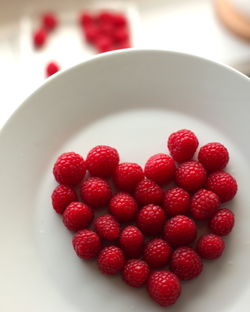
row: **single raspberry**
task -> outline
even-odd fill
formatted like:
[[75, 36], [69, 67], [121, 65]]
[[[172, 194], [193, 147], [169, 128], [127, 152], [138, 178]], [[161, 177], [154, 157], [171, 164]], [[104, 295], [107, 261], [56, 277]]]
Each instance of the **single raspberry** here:
[[136, 259], [132, 259], [127, 262], [123, 270], [123, 278], [126, 283], [131, 286], [137, 288], [143, 286], [146, 282], [149, 276], [150, 270], [148, 264], [142, 260]]
[[51, 62], [47, 64], [46, 69], [46, 76], [49, 77], [51, 76], [60, 70], [60, 69], [59, 65], [55, 62]]
[[134, 163], [120, 163], [116, 168], [114, 175], [114, 182], [118, 188], [124, 191], [132, 192], [140, 181], [144, 178], [143, 170], [142, 169], [138, 164]]
[[72, 240], [72, 243], [75, 251], [77, 255], [81, 258], [86, 259], [90, 259], [95, 258], [98, 254], [101, 248], [101, 242], [99, 236], [94, 232], [90, 230], [86, 229], [85, 229], [76, 233]]
[[99, 36], [98, 37], [95, 42], [95, 46], [98, 53], [102, 53], [107, 52], [113, 50], [113, 40], [109, 37], [111, 36], [103, 35], [103, 34]]
[[109, 177], [112, 175], [119, 162], [119, 155], [116, 149], [112, 148], [113, 147], [103, 145], [99, 145], [90, 150], [90, 151], [87, 156], [86, 161], [87, 167], [89, 171], [92, 176], [105, 177], [103, 178]]
[[171, 246], [164, 240], [159, 238], [155, 238], [148, 242], [144, 250], [144, 258], [145, 260], [151, 268], [159, 268], [165, 266], [166, 266], [169, 261], [173, 251]]
[[94, 217], [94, 214], [91, 208], [85, 204], [84, 204], [80, 202], [73, 202], [68, 205], [63, 214], [63, 222], [64, 224], [69, 230], [74, 231], [78, 231], [85, 228], [89, 226], [92, 221]]
[[83, 29], [83, 33], [87, 42], [92, 43], [92, 44], [95, 43], [100, 34], [100, 30], [97, 25], [93, 24], [87, 24]]
[[200, 257], [192, 248], [186, 247], [181, 247], [177, 249], [173, 252], [173, 253], [170, 264], [171, 271], [172, 271], [182, 280], [188, 280], [192, 279], [196, 277], [202, 272], [203, 268], [203, 264]]
[[161, 233], [163, 229], [166, 219], [166, 217], [163, 209], [159, 206], [152, 204], [150, 204], [145, 206], [138, 212], [137, 219], [137, 225], [140, 229], [145, 235], [157, 235]]
[[130, 225], [124, 228], [121, 234], [120, 239], [120, 244], [126, 255], [130, 258], [136, 258], [140, 256], [143, 250], [144, 244], [144, 237], [141, 231], [135, 226]]
[[197, 138], [193, 132], [189, 130], [184, 129], [173, 133], [169, 136], [168, 141], [168, 148], [172, 157], [173, 157], [175, 161], [179, 162], [183, 162], [191, 160], [197, 148], [199, 143]]
[[114, 216], [116, 218], [121, 222], [128, 222], [134, 220], [135, 217], [138, 209], [138, 206], [136, 202], [133, 197], [129, 194], [120, 192], [115, 195], [114, 196], [110, 201], [109, 210]]
[[129, 32], [127, 27], [125, 25], [124, 27], [120, 27], [115, 29], [114, 32], [114, 40], [119, 43], [119, 42], [123, 42], [128, 40], [129, 38]]
[[55, 178], [58, 183], [66, 185], [73, 186], [77, 184], [84, 178], [86, 171], [86, 165], [84, 159], [80, 155], [73, 152], [69, 152], [67, 153], [63, 153], [63, 154], [59, 156], [54, 165], [53, 169], [53, 173]]
[[194, 192], [203, 187], [206, 182], [206, 172], [203, 166], [199, 162], [195, 161], [189, 161], [182, 164], [177, 168], [175, 177], [177, 185], [190, 192]]
[[179, 280], [177, 276], [171, 272], [167, 271], [155, 271], [149, 278], [147, 288], [148, 292], [152, 299], [160, 305], [164, 307], [167, 306], [174, 304], [180, 295], [181, 291], [181, 285]]
[[100, 208], [104, 206], [108, 205], [109, 202], [112, 196], [112, 193], [110, 185], [104, 180], [98, 177], [91, 177], [82, 183], [80, 190], [81, 196], [84, 202], [95, 208]]
[[211, 143], [209, 143], [203, 146], [200, 150], [198, 154], [198, 159], [202, 164], [206, 170], [211, 171], [209, 172], [221, 170], [225, 168], [229, 160], [229, 155], [228, 151], [225, 147], [225, 146], [219, 143], [215, 142]]
[[218, 195], [222, 203], [230, 200], [233, 199], [237, 192], [237, 183], [234, 177], [232, 177], [229, 173], [222, 171], [218, 171], [209, 175], [207, 181], [206, 188], [212, 191]]
[[190, 244], [191, 242], [195, 240], [197, 233], [197, 228], [195, 222], [191, 219], [186, 216], [182, 215], [177, 215], [167, 221], [164, 230], [164, 239], [172, 245], [174, 246], [178, 246]]
[[223, 252], [225, 247], [225, 243], [221, 237], [214, 234], [208, 234], [201, 236], [197, 243], [197, 251], [202, 258], [208, 259], [210, 260], [215, 259], [221, 256]]
[[43, 27], [49, 31], [50, 31], [54, 30], [57, 26], [58, 24], [58, 20], [56, 16], [53, 12], [48, 12], [42, 15], [42, 23]]
[[39, 29], [35, 31], [33, 35], [33, 42], [34, 46], [38, 48], [42, 47], [45, 43], [47, 39], [47, 33], [45, 29]]
[[196, 192], [192, 198], [191, 203], [191, 213], [194, 218], [201, 220], [210, 218], [217, 210], [219, 208], [220, 204], [220, 200], [218, 196], [214, 193], [205, 189], [202, 189], [197, 192]]
[[95, 23], [95, 17], [91, 14], [88, 12], [81, 12], [79, 16], [79, 23], [82, 27], [86, 27], [87, 26]]
[[107, 215], [99, 216], [95, 221], [95, 229], [100, 238], [104, 239], [108, 241], [113, 241], [119, 238], [120, 232], [120, 226], [118, 222], [114, 219], [114, 217], [108, 214], [105, 214]]
[[221, 209], [219, 209], [210, 221], [209, 226], [210, 228], [213, 233], [221, 236], [228, 235], [231, 231], [234, 225], [235, 220], [234, 219], [234, 213], [229, 210], [225, 208]]
[[168, 217], [169, 216], [173, 216], [187, 213], [190, 209], [190, 197], [189, 193], [184, 190], [184, 189], [177, 187], [167, 190], [166, 192], [163, 201], [163, 207]]
[[75, 192], [71, 187], [63, 185], [58, 185], [54, 190], [51, 196], [52, 201], [52, 205], [55, 211], [59, 214], [63, 214], [64, 211], [68, 205], [72, 202], [77, 201], [77, 196]]
[[124, 26], [128, 25], [127, 24], [127, 19], [125, 15], [121, 13], [116, 13], [118, 14], [114, 14], [113, 17], [113, 21], [114, 25], [119, 27]]
[[149, 158], [149, 159], [146, 163], [144, 170], [144, 173], [146, 177], [156, 182], [157, 183], [161, 184], [170, 182], [174, 177], [176, 168], [174, 160], [169, 156], [166, 154], [156, 154]]
[[102, 249], [98, 257], [98, 266], [100, 271], [105, 274], [112, 275], [116, 274], [122, 270], [125, 264], [125, 258], [123, 252], [119, 247], [114, 246], [110, 246]]
[[142, 205], [153, 204], [161, 204], [161, 203], [163, 199], [164, 193], [160, 186], [153, 181], [149, 179], [145, 178], [139, 182], [135, 190], [135, 197], [138, 203]]

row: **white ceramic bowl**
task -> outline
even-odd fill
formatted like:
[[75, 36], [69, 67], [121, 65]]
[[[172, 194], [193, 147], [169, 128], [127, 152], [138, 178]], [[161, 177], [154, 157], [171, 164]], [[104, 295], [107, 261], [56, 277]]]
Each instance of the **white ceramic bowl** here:
[[147, 295], [144, 289], [136, 290], [127, 286], [117, 277], [107, 277], [98, 273], [95, 263], [83, 262], [74, 254], [71, 244], [71, 234], [63, 226], [60, 217], [51, 209], [50, 194], [56, 184], [51, 173], [54, 161], [61, 152], [74, 150], [86, 156], [87, 151], [96, 144], [106, 144], [117, 147], [123, 161], [134, 161], [143, 165], [148, 157], [159, 152], [167, 152], [166, 141], [169, 133], [181, 128], [191, 128], [198, 136], [201, 144], [213, 141], [223, 142], [230, 150], [231, 160], [228, 170], [238, 179], [239, 191], [235, 200], [226, 205], [235, 211], [236, 225], [231, 235], [225, 239], [227, 247], [221, 259], [206, 262], [203, 274], [195, 280], [183, 284], [182, 297], [167, 311], [190, 312], [207, 312], [216, 311], [225, 312], [248, 311], [250, 300], [249, 292], [250, 234], [250, 191], [250, 148], [248, 138], [250, 131], [250, 83], [248, 78], [225, 66], [196, 57], [172, 52], [131, 50], [100, 55], [50, 79], [38, 90], [26, 100], [3, 128], [0, 135], [0, 197], [1, 201], [0, 234], [1, 249], [0, 266], [1, 277], [0, 290], [0, 311], [48, 312], [53, 311], [70, 312], [117, 311], [121, 312], [136, 311], [163, 311]]

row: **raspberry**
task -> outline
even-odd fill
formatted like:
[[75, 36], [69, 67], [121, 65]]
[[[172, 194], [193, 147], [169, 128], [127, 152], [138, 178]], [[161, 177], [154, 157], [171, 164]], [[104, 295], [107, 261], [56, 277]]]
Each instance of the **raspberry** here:
[[155, 302], [164, 307], [167, 306], [174, 304], [180, 295], [181, 291], [181, 285], [176, 275], [171, 272], [167, 271], [155, 271], [149, 278], [147, 288], [149, 294]]
[[139, 212], [137, 216], [137, 225], [140, 229], [145, 235], [156, 235], [161, 233], [163, 229], [166, 219], [164, 211], [161, 207], [153, 204], [149, 204], [149, 205], [144, 206]]
[[105, 23], [101, 25], [100, 26], [100, 31], [101, 35], [103, 35], [108, 36], [111, 40], [114, 32], [114, 25], [109, 23]]
[[86, 12], [81, 12], [79, 16], [79, 22], [82, 27], [85, 27], [94, 23], [95, 21], [94, 15], [93, 17], [90, 13]]
[[165, 194], [163, 202], [163, 207], [168, 217], [169, 216], [173, 216], [187, 213], [190, 209], [190, 194], [183, 189], [178, 187], [174, 187], [176, 188], [169, 189]]
[[197, 233], [197, 228], [195, 222], [191, 219], [183, 215], [178, 215], [174, 217], [167, 221], [164, 230], [164, 239], [171, 244], [175, 246], [187, 245], [188, 244], [195, 240]]
[[182, 280], [188, 280], [192, 279], [196, 277], [202, 272], [203, 268], [203, 264], [200, 257], [192, 248], [186, 247], [180, 247], [173, 252], [172, 258], [170, 264], [171, 271], [172, 271]]
[[84, 159], [80, 155], [73, 152], [68, 152], [70, 153], [63, 153], [63, 154], [59, 156], [54, 165], [53, 172], [55, 178], [58, 183], [66, 185], [73, 186], [77, 184], [84, 178], [86, 171], [86, 165]]
[[114, 14], [113, 17], [113, 21], [114, 25], [119, 27], [124, 26], [128, 25], [127, 24], [127, 19], [125, 15], [121, 13], [116, 13], [118, 14]]
[[120, 239], [120, 244], [124, 251], [127, 256], [131, 258], [135, 258], [139, 257], [143, 250], [144, 242], [144, 237], [141, 231], [135, 226], [130, 225], [124, 228], [121, 234]]
[[72, 240], [72, 243], [75, 251], [77, 255], [81, 258], [86, 259], [90, 259], [95, 258], [98, 254], [101, 247], [101, 244], [99, 236], [94, 232], [90, 230], [86, 229], [85, 229], [76, 233]]
[[95, 46], [98, 53], [102, 53], [110, 51], [113, 49], [113, 44], [112, 40], [109, 36], [105, 35], [101, 35], [96, 39], [95, 44]]
[[197, 138], [193, 132], [189, 130], [184, 129], [173, 133], [169, 136], [168, 141], [168, 148], [172, 157], [173, 157], [175, 161], [180, 162], [184, 162], [192, 159], [193, 156], [197, 148], [199, 143]]
[[109, 207], [110, 212], [121, 222], [127, 222], [131, 221], [135, 218], [137, 211], [138, 207], [136, 202], [132, 196], [130, 194], [120, 192], [122, 193], [118, 193], [111, 199]]
[[46, 76], [49, 77], [51, 76], [60, 70], [60, 68], [58, 64], [54, 62], [51, 62], [47, 64], [46, 69]]
[[47, 34], [46, 30], [43, 29], [39, 29], [35, 31], [33, 35], [33, 42], [34, 46], [38, 48], [42, 47], [45, 43], [47, 38]]
[[54, 190], [51, 196], [52, 201], [52, 205], [55, 211], [59, 214], [63, 214], [64, 211], [68, 205], [72, 202], [77, 201], [77, 196], [75, 192], [71, 187], [63, 185], [58, 185]]
[[170, 182], [174, 177], [176, 167], [175, 164], [174, 160], [169, 156], [165, 154], [156, 154], [149, 158], [149, 159], [146, 163], [144, 170], [144, 173], [146, 177], [156, 182], [157, 183], [161, 184]]
[[114, 246], [110, 246], [102, 249], [99, 255], [98, 259], [98, 263], [99, 269], [102, 273], [110, 275], [112, 275], [116, 274], [122, 270], [125, 264], [125, 258], [123, 254], [123, 251], [118, 247]]
[[42, 15], [42, 21], [43, 27], [49, 31], [50, 31], [54, 30], [57, 26], [58, 25], [58, 21], [56, 16], [55, 14], [51, 12], [48, 12]]
[[202, 220], [203, 219], [207, 219], [209, 218], [216, 212], [220, 205], [220, 201], [218, 196], [214, 193], [205, 189], [202, 189], [197, 192], [194, 195], [191, 201], [191, 213], [194, 218]]
[[201, 236], [197, 243], [197, 251], [202, 258], [208, 259], [210, 260], [215, 259], [221, 256], [224, 250], [225, 245], [223, 240], [221, 237], [214, 234], [208, 234]]
[[123, 270], [123, 278], [126, 283], [131, 286], [137, 288], [143, 286], [146, 282], [149, 276], [150, 271], [149, 267], [145, 261], [137, 259], [132, 259], [127, 262]]
[[209, 175], [207, 181], [206, 187], [210, 190], [217, 194], [222, 202], [225, 202], [230, 200], [233, 199], [237, 192], [237, 183], [236, 181], [230, 174], [223, 171], [218, 171]]
[[203, 187], [206, 182], [206, 172], [202, 165], [199, 162], [195, 161], [190, 161], [182, 164], [180, 166], [176, 171], [176, 184], [181, 187], [190, 192], [194, 192]]
[[119, 155], [116, 149], [112, 148], [113, 147], [103, 145], [99, 145], [90, 150], [90, 151], [87, 156], [86, 161], [87, 167], [91, 175], [105, 178], [111, 176], [119, 162]]
[[129, 38], [129, 32], [127, 28], [128, 27], [120, 27], [116, 29], [115, 28], [114, 35], [114, 40], [119, 43], [122, 42], [127, 41]]
[[165, 240], [158, 238], [149, 241], [144, 250], [144, 258], [151, 268], [157, 268], [161, 267], [166, 266], [170, 259], [172, 252], [173, 251], [171, 247]]
[[136, 186], [143, 178], [144, 177], [142, 168], [137, 164], [135, 163], [120, 163], [116, 168], [114, 175], [114, 182], [118, 188], [124, 191], [133, 192]]
[[94, 24], [89, 24], [84, 26], [86, 27], [84, 29], [83, 27], [83, 32], [85, 36], [86, 41], [90, 43], [95, 43], [97, 39], [100, 34], [100, 31], [98, 27]]
[[143, 205], [152, 204], [161, 204], [164, 194], [163, 190], [160, 187], [160, 186], [153, 181], [146, 178], [145, 179], [139, 182], [135, 190], [135, 197], [139, 204]]
[[73, 231], [77, 231], [85, 228], [89, 226], [92, 221], [94, 217], [94, 213], [90, 207], [80, 202], [71, 202], [67, 207], [63, 214], [63, 222], [66, 227], [70, 230]]
[[100, 208], [104, 206], [108, 205], [109, 202], [112, 196], [112, 193], [110, 185], [104, 180], [98, 177], [91, 177], [82, 183], [80, 190], [81, 196], [83, 200], [84, 201], [91, 206], [95, 208]]
[[211, 230], [213, 233], [221, 236], [228, 235], [231, 231], [234, 225], [234, 213], [229, 210], [225, 208], [221, 209], [219, 209], [210, 221], [209, 226]]
[[95, 220], [95, 229], [98, 235], [102, 238], [108, 241], [112, 241], [117, 240], [120, 234], [120, 226], [119, 224], [111, 215], [107, 214], [106, 215], [100, 216]]
[[228, 151], [222, 144], [215, 142], [211, 143], [209, 143], [203, 146], [200, 150], [198, 156], [198, 160], [203, 164], [204, 168], [211, 172], [212, 171], [216, 171], [221, 170], [225, 168], [229, 160], [229, 156]]

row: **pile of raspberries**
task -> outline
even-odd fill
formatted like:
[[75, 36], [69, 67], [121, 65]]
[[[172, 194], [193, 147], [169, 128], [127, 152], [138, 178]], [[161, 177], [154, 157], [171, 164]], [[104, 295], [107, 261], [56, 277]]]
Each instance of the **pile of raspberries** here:
[[[112, 275], [120, 273], [124, 282], [133, 287], [140, 287], [146, 285], [149, 296], [161, 306], [173, 305], [181, 294], [181, 281], [191, 280], [202, 272], [204, 259], [212, 260], [222, 256], [225, 245], [222, 237], [230, 233], [234, 225], [234, 213], [220, 205], [233, 199], [237, 191], [237, 183], [234, 177], [224, 170], [229, 160], [228, 150], [220, 143], [215, 142], [204, 145], [197, 152], [197, 160], [193, 159], [199, 143], [197, 137], [192, 131], [184, 129], [175, 132], [170, 135], [167, 143], [169, 154], [159, 153], [150, 157], [143, 168], [136, 163], [120, 162], [119, 152], [114, 147], [99, 145], [90, 150], [85, 161], [80, 154], [72, 152], [62, 154], [55, 162], [53, 170], [54, 177], [59, 184], [52, 193], [52, 204], [55, 211], [63, 216], [63, 223], [70, 231], [75, 232], [72, 241], [75, 252], [82, 259], [97, 259], [98, 268], [104, 274]], [[203, 231], [197, 238], [197, 224]], [[96, 210], [99, 216], [95, 217]]]

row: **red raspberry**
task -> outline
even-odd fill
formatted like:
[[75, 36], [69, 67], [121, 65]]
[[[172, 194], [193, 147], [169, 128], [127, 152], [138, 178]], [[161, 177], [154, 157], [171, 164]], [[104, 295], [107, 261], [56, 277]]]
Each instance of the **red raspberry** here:
[[84, 159], [80, 155], [73, 152], [68, 152], [70, 153], [63, 153], [63, 154], [59, 156], [54, 165], [53, 172], [55, 178], [58, 183], [66, 185], [73, 186], [77, 184], [84, 178], [86, 171], [86, 165]]
[[197, 243], [197, 251], [202, 258], [208, 259], [210, 260], [215, 259], [221, 256], [224, 250], [225, 244], [222, 238], [221, 237], [214, 234], [208, 234], [201, 236]]
[[125, 258], [123, 252], [119, 247], [114, 246], [110, 246], [102, 249], [99, 255], [98, 259], [98, 263], [99, 269], [102, 273], [110, 275], [112, 275], [116, 274], [122, 270], [125, 264]]
[[148, 242], [148, 243], [145, 248], [144, 253], [144, 258], [151, 268], [157, 268], [161, 267], [166, 266], [170, 259], [172, 252], [173, 251], [171, 247], [165, 240], [158, 238], [157, 238]]
[[85, 36], [86, 41], [90, 43], [95, 43], [100, 34], [100, 30], [97, 25], [93, 24], [89, 24], [84, 26], [86, 27], [84, 29], [83, 27], [83, 32]]
[[132, 259], [127, 262], [123, 270], [123, 278], [126, 283], [131, 286], [137, 288], [143, 286], [146, 282], [149, 276], [150, 271], [149, 267], [145, 261], [137, 259]]
[[130, 192], [134, 191], [134, 190], [136, 186], [144, 177], [142, 168], [137, 164], [135, 163], [120, 163], [116, 168], [114, 175], [114, 182], [119, 189]]
[[194, 218], [201, 220], [210, 218], [217, 210], [219, 208], [220, 204], [220, 200], [218, 196], [214, 193], [205, 189], [202, 189], [197, 192], [194, 195], [191, 201], [191, 213]]
[[130, 225], [124, 228], [121, 234], [120, 239], [120, 244], [124, 251], [126, 255], [130, 258], [135, 258], [139, 257], [143, 250], [144, 242], [144, 237], [141, 231], [135, 226]]
[[116, 13], [118, 14], [114, 14], [113, 17], [113, 21], [114, 25], [119, 27], [124, 26], [128, 25], [127, 24], [127, 19], [125, 15], [121, 13]]
[[175, 161], [180, 162], [184, 162], [192, 159], [193, 156], [197, 148], [199, 143], [197, 138], [193, 132], [189, 130], [184, 129], [173, 133], [169, 136], [168, 141], [168, 148], [172, 157], [173, 157]]
[[222, 202], [225, 202], [230, 200], [233, 199], [237, 192], [237, 183], [236, 181], [230, 174], [223, 171], [218, 171], [209, 175], [207, 181], [206, 187], [210, 190], [217, 194]]
[[163, 202], [163, 208], [164, 208], [167, 215], [168, 216], [173, 216], [187, 213], [190, 209], [190, 194], [183, 189], [178, 187], [174, 187], [176, 188], [169, 189], [165, 194]]
[[136, 202], [132, 196], [130, 194], [120, 192], [122, 193], [118, 193], [111, 199], [109, 207], [110, 212], [121, 222], [127, 222], [131, 221], [135, 218], [137, 211], [138, 207]]
[[101, 247], [101, 244], [99, 236], [94, 232], [90, 230], [86, 229], [85, 229], [76, 233], [72, 240], [72, 243], [75, 251], [77, 255], [81, 258], [86, 259], [90, 259], [95, 258], [98, 254]]
[[100, 208], [104, 206], [108, 205], [109, 202], [112, 196], [112, 193], [110, 185], [104, 180], [98, 177], [91, 177], [82, 183], [80, 190], [81, 196], [83, 200], [84, 201], [91, 206], [95, 208]]
[[195, 161], [190, 161], [182, 164], [180, 166], [176, 171], [176, 184], [181, 187], [190, 192], [194, 192], [203, 187], [206, 182], [206, 172], [203, 166], [199, 162]]
[[181, 285], [179, 280], [176, 275], [171, 272], [167, 271], [156, 271], [149, 277], [147, 289], [149, 294], [155, 302], [164, 307], [167, 306], [174, 304], [180, 295], [181, 291]]
[[197, 233], [197, 228], [195, 222], [191, 219], [186, 216], [182, 215], [178, 215], [174, 217], [167, 221], [164, 230], [164, 239], [171, 244], [175, 246], [178, 246], [190, 244], [191, 242], [195, 240]]
[[47, 64], [46, 69], [46, 76], [49, 77], [51, 76], [60, 70], [60, 68], [58, 64], [54, 62], [51, 62]]
[[101, 216], [99, 216], [95, 221], [95, 229], [98, 235], [102, 238], [108, 241], [113, 241], [119, 238], [120, 232], [120, 226], [118, 222], [112, 216], [108, 214]]
[[200, 150], [198, 155], [198, 159], [207, 170], [211, 172], [212, 171], [216, 171], [221, 170], [225, 168], [229, 160], [229, 156], [228, 151], [223, 145], [219, 143], [213, 142], [214, 143], [209, 143], [203, 146]]
[[137, 219], [137, 225], [145, 235], [156, 235], [161, 233], [163, 229], [166, 219], [164, 211], [161, 207], [153, 204], [150, 204], [145, 206], [138, 212]]
[[54, 30], [57, 26], [58, 25], [58, 21], [56, 16], [55, 14], [51, 12], [48, 12], [42, 15], [42, 21], [43, 27], [49, 31], [50, 31]]
[[129, 39], [129, 32], [127, 27], [120, 27], [116, 29], [115, 28], [114, 35], [114, 40], [119, 43], [120, 42], [128, 41]]
[[47, 38], [47, 34], [46, 30], [43, 29], [39, 29], [35, 31], [33, 35], [33, 42], [34, 46], [38, 48], [42, 47], [45, 43]]
[[105, 35], [101, 35], [96, 39], [95, 44], [95, 46], [98, 53], [102, 53], [110, 51], [113, 49], [113, 42], [111, 38], [109, 36]]
[[85, 27], [94, 23], [95, 23], [95, 19], [94, 16], [87, 12], [81, 12], [79, 16], [79, 22], [82, 27]]
[[139, 182], [135, 190], [135, 197], [139, 204], [143, 205], [152, 204], [161, 204], [161, 203], [163, 199], [164, 193], [160, 186], [153, 181], [146, 178], [145, 179]]
[[80, 202], [71, 202], [67, 207], [63, 214], [63, 220], [64, 224], [69, 230], [73, 231], [77, 231], [85, 228], [89, 226], [92, 221], [94, 217], [94, 213], [90, 207]]
[[186, 247], [180, 247], [174, 251], [170, 264], [171, 271], [172, 271], [182, 280], [188, 280], [192, 279], [196, 277], [202, 272], [203, 268], [203, 264], [200, 257], [192, 248]]
[[60, 214], [63, 214], [64, 211], [68, 205], [72, 202], [77, 201], [77, 196], [75, 192], [71, 187], [63, 185], [58, 185], [54, 190], [51, 196], [52, 201], [52, 205], [55, 211]]
[[99, 145], [90, 150], [90, 151], [87, 156], [86, 161], [87, 167], [91, 175], [95, 176], [104, 177], [110, 177], [113, 173], [119, 162], [119, 155], [116, 149], [112, 148], [113, 147], [103, 145]]
[[114, 31], [114, 25], [110, 23], [103, 23], [105, 24], [101, 24], [100, 27], [100, 31], [101, 35], [104, 35], [110, 38], [111, 39], [112, 39]]
[[157, 183], [161, 184], [170, 182], [174, 177], [175, 172], [176, 168], [174, 160], [169, 156], [165, 154], [156, 154], [149, 158], [149, 159], [146, 163], [144, 170], [144, 173], [146, 177], [156, 182]]
[[221, 236], [228, 235], [231, 231], [234, 225], [234, 213], [229, 210], [225, 208], [221, 209], [219, 209], [210, 221], [209, 226], [211, 230], [213, 233]]

